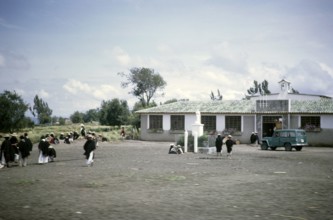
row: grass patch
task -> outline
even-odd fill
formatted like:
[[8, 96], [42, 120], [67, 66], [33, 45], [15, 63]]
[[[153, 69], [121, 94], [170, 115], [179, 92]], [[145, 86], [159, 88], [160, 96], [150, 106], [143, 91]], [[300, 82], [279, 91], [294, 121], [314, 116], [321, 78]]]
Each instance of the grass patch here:
[[[121, 127], [125, 127], [126, 137], [128, 139], [139, 139], [139, 130], [135, 129], [131, 126], [109, 126], [99, 125], [95, 123], [89, 123], [84, 125], [87, 132], [89, 131], [94, 132], [97, 136], [104, 137], [109, 141], [120, 141], [120, 131]], [[61, 133], [65, 134], [76, 131], [78, 133], [80, 133], [80, 124], [71, 124], [69, 125], [57, 125], [43, 126], [44, 125], [37, 126], [33, 127], [35, 128], [24, 129], [18, 132], [16, 132], [18, 136], [23, 135], [26, 131], [29, 135], [30, 140], [31, 139], [33, 143], [38, 143], [40, 140], [40, 136], [53, 133], [57, 137], [59, 137]], [[4, 136], [4, 133], [0, 133], [1, 136]]]

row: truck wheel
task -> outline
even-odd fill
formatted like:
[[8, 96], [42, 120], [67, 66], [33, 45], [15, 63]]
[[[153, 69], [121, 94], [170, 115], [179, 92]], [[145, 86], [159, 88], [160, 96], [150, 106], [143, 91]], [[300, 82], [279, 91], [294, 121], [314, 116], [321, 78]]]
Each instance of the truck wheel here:
[[271, 150], [274, 150], [272, 151], [276, 150], [276, 147], [271, 147]]
[[285, 143], [284, 147], [285, 145], [285, 151], [292, 151], [292, 147], [290, 143]]
[[297, 146], [295, 147], [296, 151], [301, 151], [302, 150], [302, 146]]
[[263, 142], [261, 145], [261, 150], [267, 150], [268, 148], [268, 146], [266, 142]]

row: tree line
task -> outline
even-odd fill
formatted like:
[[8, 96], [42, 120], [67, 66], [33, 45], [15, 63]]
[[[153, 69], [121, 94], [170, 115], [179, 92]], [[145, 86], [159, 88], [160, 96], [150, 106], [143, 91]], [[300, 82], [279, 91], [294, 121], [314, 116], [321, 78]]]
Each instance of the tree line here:
[[[131, 87], [129, 93], [139, 99], [130, 111], [127, 101], [116, 98], [109, 100], [103, 100], [99, 108], [89, 110], [85, 112], [75, 111], [70, 117], [71, 123], [86, 123], [96, 121], [103, 125], [119, 126], [124, 125], [131, 125], [135, 127], [140, 127], [140, 118], [133, 112], [143, 109], [158, 106], [153, 99], [153, 97], [164, 95], [163, 90], [167, 84], [161, 75], [153, 69], [149, 68], [134, 68], [130, 69], [129, 73], [117, 73], [126, 80], [121, 83], [121, 87], [126, 88]], [[26, 127], [33, 127], [35, 123], [25, 114], [29, 110], [34, 117], [38, 119], [38, 124], [65, 124], [67, 119], [63, 117], [52, 116], [52, 111], [46, 102], [36, 94], [33, 101], [33, 106], [31, 106], [24, 101], [21, 96], [14, 91], [5, 91], [0, 94], [0, 131], [7, 132], [11, 132], [19, 130]], [[255, 79], [254, 86], [247, 90], [248, 95], [251, 96], [258, 94], [262, 95], [269, 94], [268, 83], [265, 79], [262, 83], [258, 83]], [[216, 96], [212, 91], [210, 95], [211, 100], [222, 100], [223, 97], [219, 89]], [[180, 101], [176, 99], [171, 99], [162, 104], [165, 104]]]
[[[120, 76], [125, 78], [125, 81], [120, 84], [124, 88], [131, 87], [131, 91], [128, 93], [133, 95], [139, 99], [135, 104], [132, 110], [130, 111], [127, 101], [116, 98], [109, 100], [103, 100], [99, 108], [95, 109], [91, 109], [85, 112], [75, 111], [70, 117], [71, 122], [75, 123], [79, 123], [96, 121], [103, 125], [128, 125], [130, 124], [136, 127], [140, 127], [140, 119], [134, 112], [141, 109], [152, 107], [158, 105], [151, 99], [166, 87], [166, 83], [160, 74], [153, 69], [141, 67], [143, 68], [132, 68], [129, 73], [118, 73]], [[38, 119], [38, 124], [65, 124], [66, 118], [62, 117], [52, 116], [52, 111], [46, 102], [36, 94], [33, 101], [33, 106], [31, 106], [23, 100], [21, 96], [14, 91], [5, 90], [4, 92], [0, 93], [0, 131], [5, 132], [10, 132], [17, 131], [23, 128], [29, 127], [33, 127], [35, 123], [30, 118], [26, 116], [26, 112], [30, 111], [33, 116]]]

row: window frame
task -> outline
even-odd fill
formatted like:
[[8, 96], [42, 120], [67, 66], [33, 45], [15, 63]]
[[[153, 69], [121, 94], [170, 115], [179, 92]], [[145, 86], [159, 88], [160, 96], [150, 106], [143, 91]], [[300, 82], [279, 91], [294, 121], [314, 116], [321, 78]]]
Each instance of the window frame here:
[[149, 115], [149, 130], [163, 130], [163, 115]]
[[321, 127], [321, 117], [319, 116], [301, 116], [300, 121], [301, 128], [307, 131], [311, 131], [322, 128]]
[[[242, 126], [242, 116], [238, 115], [226, 115], [225, 118], [225, 129], [229, 131], [236, 132], [241, 132]], [[236, 120], [232, 122], [230, 120]]]
[[212, 131], [216, 131], [217, 128], [216, 123], [216, 117], [217, 119], [216, 115], [202, 115], [201, 118], [201, 123], [204, 124], [204, 131], [210, 132]]
[[175, 131], [184, 131], [185, 129], [185, 115], [171, 115], [170, 118], [170, 130]]

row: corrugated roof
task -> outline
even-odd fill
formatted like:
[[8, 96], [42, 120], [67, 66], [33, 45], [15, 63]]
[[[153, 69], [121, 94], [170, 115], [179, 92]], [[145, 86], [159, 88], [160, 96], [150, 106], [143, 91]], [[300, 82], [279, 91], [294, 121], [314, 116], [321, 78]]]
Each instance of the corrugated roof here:
[[238, 100], [236, 101], [228, 100], [226, 101], [206, 101], [202, 102], [198, 101], [181, 101], [163, 105], [158, 106], [151, 108], [141, 110], [136, 112], [140, 114], [155, 113], [195, 113], [198, 109], [202, 113], [219, 113], [232, 112], [247, 113], [255, 111], [255, 102], [250, 100]]
[[[151, 108], [139, 110], [135, 113], [142, 114], [172, 114], [179, 113], [186, 114], [186, 113], [190, 114], [194, 113], [198, 110], [203, 114], [251, 114], [255, 113], [255, 108], [256, 102], [251, 100], [225, 100], [223, 101], [207, 101], [203, 102], [197, 101], [184, 101], [174, 102], [169, 104], [161, 105]], [[291, 105], [289, 113], [314, 113], [329, 114], [333, 114], [333, 99], [321, 99], [319, 100], [291, 100]], [[275, 111], [274, 110], [261, 111], [262, 114], [269, 113], [282, 113]]]
[[293, 100], [291, 103], [291, 107], [290, 112], [303, 113], [326, 113], [324, 114], [331, 113], [329, 114], [333, 113], [333, 100], [331, 99], [322, 99], [318, 100], [308, 100], [304, 101], [298, 100]]
[[[255, 109], [256, 103], [254, 100], [224, 100], [222, 101], [181, 101], [154, 107], [137, 111], [136, 113], [141, 114], [159, 114], [190, 113], [194, 113], [198, 110], [203, 114], [216, 114], [220, 113], [223, 114], [227, 113], [232, 114], [244, 114], [255, 113]], [[290, 113], [316, 113], [333, 114], [333, 100], [329, 99], [321, 99], [319, 100], [291, 100]], [[280, 113], [273, 110], [273, 111], [262, 111], [259, 113]]]

